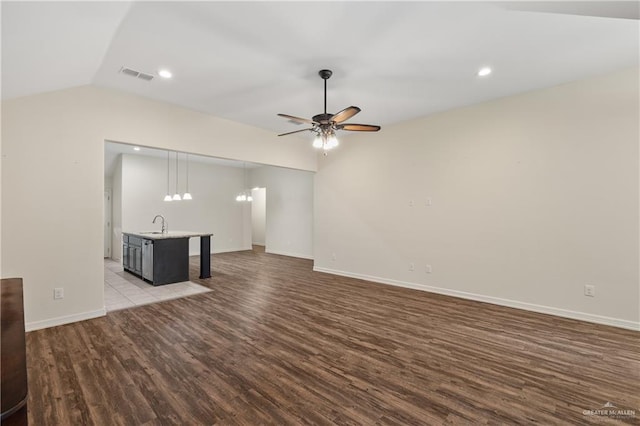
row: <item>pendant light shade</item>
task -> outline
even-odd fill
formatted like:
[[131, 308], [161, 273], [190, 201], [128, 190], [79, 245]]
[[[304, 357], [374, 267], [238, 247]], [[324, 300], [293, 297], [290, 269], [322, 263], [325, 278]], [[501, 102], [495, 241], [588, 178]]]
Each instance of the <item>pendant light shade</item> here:
[[181, 197], [179, 193], [178, 192], [178, 152], [176, 152], [176, 164], [175, 171], [176, 179], [175, 192], [172, 199], [175, 201], [180, 201], [181, 199]]
[[326, 146], [325, 149], [332, 149], [338, 146], [339, 143], [335, 135], [335, 133], [331, 132], [331, 133], [327, 138]]
[[320, 135], [317, 135], [314, 140], [313, 145], [314, 148], [319, 149], [323, 147], [323, 141]]
[[184, 200], [192, 200], [192, 197], [189, 191], [189, 163], [188, 154], [189, 153], [185, 154], [186, 160], [186, 190], [182, 198]]

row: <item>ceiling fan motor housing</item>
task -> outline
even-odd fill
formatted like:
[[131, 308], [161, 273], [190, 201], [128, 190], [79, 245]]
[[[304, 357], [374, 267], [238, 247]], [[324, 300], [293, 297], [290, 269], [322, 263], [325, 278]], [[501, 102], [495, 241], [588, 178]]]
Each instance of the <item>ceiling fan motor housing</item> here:
[[319, 114], [312, 117], [312, 120], [318, 123], [323, 124], [329, 124], [330, 120], [333, 116], [333, 114], [323, 113], [324, 114]]

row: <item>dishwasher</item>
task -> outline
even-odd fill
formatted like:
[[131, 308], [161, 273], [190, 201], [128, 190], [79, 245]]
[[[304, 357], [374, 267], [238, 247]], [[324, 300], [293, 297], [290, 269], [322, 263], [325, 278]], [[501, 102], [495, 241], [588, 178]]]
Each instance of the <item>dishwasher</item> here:
[[154, 268], [153, 261], [153, 240], [144, 239], [142, 245], [142, 277], [147, 280], [153, 283], [153, 275], [154, 277], [153, 268]]

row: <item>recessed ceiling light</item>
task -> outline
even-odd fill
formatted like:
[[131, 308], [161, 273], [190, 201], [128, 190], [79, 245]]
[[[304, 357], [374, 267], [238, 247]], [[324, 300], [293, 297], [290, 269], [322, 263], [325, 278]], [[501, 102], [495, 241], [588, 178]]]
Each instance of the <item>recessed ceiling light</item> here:
[[141, 149], [142, 148], [135, 146], [137, 147], [133, 147], [133, 150], [136, 151], [140, 151]]
[[158, 74], [160, 77], [168, 79], [172, 77], [172, 73], [168, 70], [164, 69], [160, 69], [162, 70], [159, 70]]
[[492, 69], [489, 67], [483, 67], [478, 71], [477, 75], [480, 77], [488, 76], [490, 73], [491, 75]]

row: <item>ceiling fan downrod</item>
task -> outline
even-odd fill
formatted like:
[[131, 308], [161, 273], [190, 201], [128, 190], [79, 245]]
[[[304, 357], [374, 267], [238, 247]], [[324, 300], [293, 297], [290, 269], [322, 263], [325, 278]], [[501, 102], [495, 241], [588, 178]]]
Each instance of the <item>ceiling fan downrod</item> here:
[[324, 81], [324, 114], [327, 115], [327, 81], [332, 75], [332, 71], [327, 69], [319, 70], [319, 74]]

